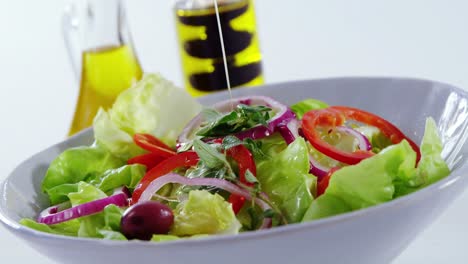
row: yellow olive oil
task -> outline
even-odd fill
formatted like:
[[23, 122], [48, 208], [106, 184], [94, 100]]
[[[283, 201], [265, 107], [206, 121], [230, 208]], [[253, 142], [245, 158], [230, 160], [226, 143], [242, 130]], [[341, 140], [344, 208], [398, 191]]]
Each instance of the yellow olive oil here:
[[131, 47], [127, 45], [122, 46], [101, 48], [84, 52], [82, 58], [82, 67], [80, 89], [74, 116], [69, 133], [70, 136], [92, 125], [92, 121], [100, 107], [106, 109], [112, 106], [113, 102], [120, 93], [131, 86], [135, 82], [141, 79], [142, 75], [142, 70], [137, 58]]
[[[194, 96], [200, 96], [210, 92], [228, 89], [221, 47], [221, 43], [216, 14], [214, 6], [191, 9], [176, 6], [176, 20], [184, 77], [184, 82], [187, 90]], [[263, 84], [262, 58], [256, 29], [255, 12], [252, 0], [241, 0], [224, 3], [220, 3], [218, 10], [226, 56], [226, 62], [228, 66], [229, 80], [232, 87], [245, 86], [251, 86]]]

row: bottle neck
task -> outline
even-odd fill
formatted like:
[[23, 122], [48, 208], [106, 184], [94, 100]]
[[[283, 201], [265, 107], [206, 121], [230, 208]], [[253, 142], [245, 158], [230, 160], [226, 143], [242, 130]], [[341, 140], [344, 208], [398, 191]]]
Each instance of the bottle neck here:
[[[213, 8], [214, 6], [214, 0], [177, 0], [175, 3], [175, 8], [178, 10], [187, 10], [204, 9]], [[244, 1], [246, 0], [217, 0], [219, 6], [232, 4], [235, 3]]]
[[79, 10], [83, 11], [82, 18], [82, 47], [83, 51], [105, 49], [111, 47], [116, 47], [128, 44], [131, 44], [130, 35], [128, 31], [125, 11], [121, 0], [87, 0], [82, 2], [85, 6]]

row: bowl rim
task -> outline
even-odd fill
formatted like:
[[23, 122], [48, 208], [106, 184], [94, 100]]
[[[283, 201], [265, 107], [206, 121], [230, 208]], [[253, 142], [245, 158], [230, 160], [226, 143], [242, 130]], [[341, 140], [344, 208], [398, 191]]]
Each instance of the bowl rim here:
[[[435, 192], [441, 191], [459, 184], [468, 183], [468, 177], [461, 172], [468, 169], [468, 161], [460, 165], [456, 170], [452, 172], [446, 177], [432, 184], [412, 193], [381, 204], [316, 220], [276, 227], [266, 230], [260, 230], [240, 233], [235, 235], [213, 235], [197, 239], [183, 239], [161, 243], [152, 243], [148, 241], [133, 240], [129, 241], [107, 240], [95, 238], [74, 237], [47, 233], [38, 231], [25, 226], [7, 216], [6, 212], [0, 202], [0, 222], [8, 229], [12, 232], [16, 232], [24, 236], [32, 237], [36, 239], [49, 239], [58, 242], [84, 243], [96, 246], [125, 246], [168, 247], [180, 245], [189, 246], [202, 246], [209, 245], [213, 243], [232, 243], [239, 240], [248, 240], [269, 237], [280, 236], [286, 233], [299, 232], [303, 230], [317, 229], [338, 224], [342, 222], [350, 221], [368, 214], [373, 214], [403, 206], [414, 201], [424, 199]], [[276, 86], [290, 84], [298, 84], [311, 82], [330, 81], [356, 80], [373, 81], [407, 81], [424, 82], [443, 86], [443, 89], [448, 89], [457, 93], [468, 99], [468, 92], [451, 84], [422, 78], [404, 77], [368, 76], [355, 76], [345, 77], [332, 77], [305, 79], [273, 83], [257, 86], [256, 88]], [[5, 194], [11, 175], [24, 164], [52, 148], [79, 137], [92, 132], [92, 128], [88, 128], [71, 137], [52, 145], [28, 158], [15, 167], [4, 181], [0, 183], [0, 197]], [[252, 88], [242, 87], [235, 90], [252, 90]]]

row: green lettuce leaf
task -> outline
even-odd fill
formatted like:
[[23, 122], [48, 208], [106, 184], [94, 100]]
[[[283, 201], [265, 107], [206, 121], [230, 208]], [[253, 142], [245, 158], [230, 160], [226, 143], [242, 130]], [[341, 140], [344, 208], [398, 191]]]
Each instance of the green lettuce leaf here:
[[136, 165], [126, 165], [122, 167], [116, 169], [108, 170], [95, 181], [97, 182], [91, 182], [101, 190], [106, 193], [110, 192], [119, 187], [125, 186], [131, 189], [135, 188], [146, 172], [146, 167], [143, 165], [134, 164]]
[[72, 207], [89, 202], [107, 197], [107, 196], [104, 192], [92, 185], [88, 183], [84, 182], [80, 182], [79, 184], [78, 182], [78, 188], [77, 192], [69, 193], [68, 196], [70, 201], [72, 205]]
[[176, 139], [186, 124], [196, 115], [201, 111], [201, 105], [184, 90], [176, 87], [170, 82], [157, 74], [146, 74], [142, 80], [120, 94], [112, 107], [106, 114], [102, 109], [93, 122], [95, 136], [98, 143], [103, 145], [107, 148], [114, 154], [120, 157], [128, 158], [134, 155], [135, 145], [133, 144], [132, 137], [135, 133], [149, 133], [159, 138], [167, 144], [171, 146], [175, 145]]
[[[87, 225], [86, 228], [82, 228], [85, 230], [92, 230], [89, 234], [93, 234], [95, 238], [96, 237], [108, 240], [128, 240], [121, 232], [120, 224], [123, 213], [123, 209], [120, 208], [114, 205], [109, 205], [104, 208], [104, 211], [96, 215], [90, 216], [82, 222], [82, 226]], [[94, 233], [93, 227], [96, 228], [96, 233]], [[81, 233], [84, 235], [88, 236], [88, 234]]]
[[[96, 214], [83, 217], [77, 219], [80, 225], [77, 235], [80, 237], [90, 237], [108, 239], [121, 240], [126, 239], [120, 232], [120, 223], [123, 212], [120, 208], [114, 205], [107, 205], [102, 212]], [[73, 207], [75, 206], [107, 197], [105, 193], [96, 187], [85, 182], [80, 182], [78, 185], [78, 192], [68, 194]]]
[[92, 215], [84, 217], [81, 218], [79, 222], [80, 222], [80, 227], [78, 232], [78, 236], [81, 237], [87, 237], [102, 238], [102, 234], [98, 233], [104, 225], [103, 217], [99, 214], [95, 215]]
[[21, 225], [43, 232], [48, 233], [69, 236], [77, 236], [80, 225], [79, 221], [75, 219], [76, 220], [72, 220], [65, 222], [53, 225], [49, 225], [38, 223], [35, 221], [31, 219], [23, 218], [20, 222]]
[[336, 215], [347, 212], [352, 211], [352, 208], [342, 199], [332, 194], [324, 194], [319, 197], [312, 202], [310, 207], [304, 216], [303, 221], [308, 221], [326, 217]]
[[106, 239], [113, 240], [126, 240], [125, 236], [120, 232], [120, 223], [123, 212], [120, 208], [114, 205], [109, 205], [104, 208], [103, 212], [96, 214], [80, 218], [78, 220], [80, 223], [80, 227], [78, 231], [78, 237], [90, 237]]
[[101, 229], [97, 232], [102, 236], [102, 239], [107, 240], [127, 240], [127, 238], [121, 233], [120, 232], [103, 229]]
[[100, 145], [108, 149], [112, 153], [117, 156], [127, 160], [132, 157], [137, 156], [146, 152], [135, 144], [131, 135], [126, 132], [122, 130], [114, 123], [111, 120], [108, 112], [100, 108], [94, 119], [93, 124], [94, 135], [98, 145]]
[[[99, 176], [91, 177], [95, 178], [89, 182], [103, 191], [107, 193], [112, 191], [116, 188], [120, 187], [125, 186], [131, 189], [135, 188], [138, 183], [144, 175], [146, 171], [145, 166], [136, 164], [134, 165], [126, 165], [116, 169], [111, 169], [106, 171]], [[71, 193], [78, 192], [78, 182], [73, 184], [63, 184], [52, 188], [48, 190], [48, 194], [50, 199], [51, 204], [56, 204], [64, 202], [69, 200], [69, 194]]]
[[[449, 175], [450, 171], [446, 163], [441, 156], [443, 145], [439, 136], [437, 126], [433, 118], [428, 118], [426, 121], [425, 133], [423, 137], [420, 150], [421, 150], [421, 159], [418, 165], [417, 173], [419, 181], [423, 181], [425, 185], [433, 183]], [[416, 182], [412, 184], [418, 184]]]
[[[120, 232], [120, 223], [123, 212], [123, 210], [114, 205], [107, 205], [101, 213], [75, 219], [54, 225], [47, 225], [38, 223], [30, 219], [22, 219], [20, 223], [36, 230], [49, 233], [69, 236], [88, 237], [117, 240], [127, 240]], [[89, 183], [83, 182], [79, 182], [79, 183], [72, 185], [76, 187], [76, 191], [69, 193], [68, 196], [71, 203], [72, 207], [107, 197], [107, 195], [99, 189]]]
[[153, 237], [151, 239], [152, 242], [161, 242], [172, 241], [181, 239], [180, 237], [172, 235], [153, 235]]
[[407, 170], [411, 174], [413, 174], [416, 161], [416, 154], [412, 149], [407, 141], [403, 141], [400, 143], [389, 147], [385, 149], [379, 154], [365, 160], [361, 161], [358, 165], [345, 167], [335, 172], [325, 193], [333, 194], [343, 199], [354, 210], [363, 208], [385, 202], [392, 199], [395, 190], [393, 181], [407, 174]]
[[255, 156], [257, 162], [257, 159], [261, 160], [262, 159], [268, 159], [275, 156], [286, 149], [288, 145], [286, 143], [283, 137], [278, 133], [275, 133], [270, 136], [263, 139], [257, 141], [261, 142], [260, 147], [262, 153], [264, 153], [265, 154], [258, 158]]
[[326, 103], [319, 100], [310, 98], [311, 99], [306, 99], [290, 106], [292, 110], [296, 115], [298, 119], [302, 119], [303, 115], [309, 111], [327, 108], [329, 105]]
[[79, 191], [78, 190], [78, 183], [73, 183], [75, 184], [63, 184], [52, 188], [48, 190], [48, 194], [50, 201], [51, 204], [53, 205], [68, 201], [69, 200], [68, 195], [70, 193]]
[[153, 242], [162, 242], [173, 241], [183, 239], [199, 239], [208, 237], [209, 235], [202, 234], [200, 235], [195, 235], [187, 237], [180, 237], [172, 235], [153, 235], [152, 239], [150, 240]]
[[224, 198], [217, 194], [212, 194], [205, 190], [191, 190], [189, 194], [188, 200], [181, 202], [174, 211], [174, 222], [171, 228], [170, 234], [177, 236], [187, 236], [203, 234], [237, 234], [241, 226], [234, 213], [231, 204], [227, 202]]
[[425, 132], [422, 140], [420, 149], [421, 153], [421, 158], [415, 173], [407, 173], [400, 176], [396, 186], [397, 187], [395, 196], [402, 196], [420, 189], [429, 185], [449, 175], [450, 171], [446, 163], [441, 156], [443, 146], [440, 138], [438, 134], [438, 130], [435, 121], [431, 118], [427, 118], [426, 123]]
[[121, 220], [123, 213], [123, 209], [120, 208], [114, 205], [109, 205], [104, 208], [104, 210], [101, 214], [104, 218], [104, 226], [98, 230], [98, 233], [103, 236], [102, 239], [113, 240], [127, 240], [125, 236], [121, 232]]
[[406, 140], [398, 144], [387, 147], [378, 154], [361, 162], [356, 165], [344, 167], [333, 174], [330, 181], [329, 186], [323, 195], [313, 201], [303, 220], [307, 221], [338, 214], [345, 212], [364, 208], [386, 202], [400, 196], [413, 192], [433, 183], [449, 175], [450, 170], [441, 156], [442, 144], [437, 131], [437, 127], [433, 118], [427, 118], [425, 132], [421, 145], [421, 159], [417, 168], [414, 167], [416, 163], [416, 154]]
[[[107, 197], [105, 193], [100, 190], [92, 185], [85, 182], [80, 182], [78, 185], [78, 191], [68, 195], [71, 203], [72, 203], [72, 207], [89, 202]], [[79, 218], [78, 220], [80, 223], [80, 227], [78, 231], [78, 237], [100, 237], [99, 229], [104, 226], [104, 219], [101, 213], [92, 215]]]
[[[125, 164], [125, 161], [117, 158], [104, 149], [97, 146], [93, 146], [89, 147], [79, 147], [68, 149], [58, 156], [50, 165], [47, 171], [44, 179], [42, 183], [42, 191], [49, 193], [49, 190], [63, 184], [73, 184], [82, 181], [90, 181], [100, 175], [107, 170], [117, 168]], [[54, 202], [63, 200], [61, 193], [63, 190], [52, 194]]]
[[392, 200], [395, 192], [395, 188], [394, 181], [399, 181], [403, 178], [407, 178], [414, 174], [415, 170], [416, 153], [412, 149], [407, 141], [404, 140], [400, 143], [389, 147], [385, 149], [378, 154], [362, 161], [356, 165], [344, 167], [334, 173], [330, 180], [329, 186], [323, 195], [314, 201], [304, 217], [303, 221], [311, 220], [353, 210], [357, 210]]
[[[272, 201], [282, 212], [290, 223], [299, 222], [309, 207], [313, 199], [310, 189], [313, 184], [315, 177], [309, 174], [309, 166], [308, 149], [304, 139], [298, 138], [284, 150], [275, 155], [271, 155], [271, 158], [261, 161], [257, 163], [257, 179], [259, 180], [262, 191], [266, 193]], [[276, 148], [276, 144], [271, 145]]]

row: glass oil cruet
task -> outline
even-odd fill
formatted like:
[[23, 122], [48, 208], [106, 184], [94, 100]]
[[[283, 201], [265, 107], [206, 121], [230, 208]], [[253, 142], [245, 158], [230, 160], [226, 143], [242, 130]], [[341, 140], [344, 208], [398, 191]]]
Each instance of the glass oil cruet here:
[[[217, 0], [216, 4], [220, 6], [217, 18], [214, 0], [176, 0], [174, 5], [178, 37], [184, 77], [185, 88], [194, 96], [201, 96], [211, 92], [221, 91], [232, 87], [260, 85], [264, 83], [262, 64], [262, 57], [257, 29], [254, 4], [254, 0]], [[221, 48], [221, 35], [219, 31], [221, 31], [225, 52]], [[228, 71], [229, 83], [225, 79]], [[224, 64], [224, 54], [226, 58], [226, 67]], [[220, 25], [216, 19], [219, 18]]]
[[100, 107], [107, 108], [111, 107], [118, 94], [128, 88], [142, 77], [142, 69], [133, 48], [131, 37], [127, 24], [124, 7], [121, 0], [76, 0], [67, 7], [63, 17], [62, 26], [64, 39], [75, 74], [80, 81], [80, 89], [73, 119], [69, 132], [70, 136], [91, 125], [94, 117]]

